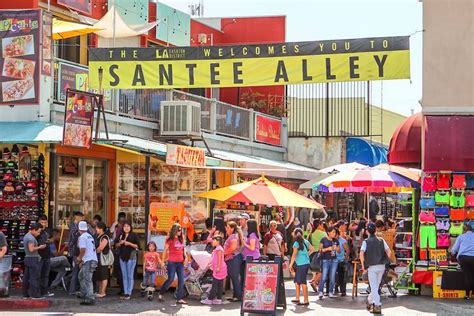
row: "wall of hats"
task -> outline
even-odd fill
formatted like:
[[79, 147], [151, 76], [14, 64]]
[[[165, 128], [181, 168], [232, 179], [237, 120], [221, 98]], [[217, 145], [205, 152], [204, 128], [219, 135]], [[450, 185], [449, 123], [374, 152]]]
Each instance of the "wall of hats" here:
[[417, 262], [417, 269], [434, 267], [440, 270], [448, 270], [452, 271], [458, 269], [458, 265], [455, 259], [450, 254], [457, 237], [463, 233], [463, 224], [467, 223], [474, 227], [474, 174], [464, 173], [446, 173], [425, 173], [422, 182], [422, 193], [420, 201], [419, 226], [419, 247], [420, 251], [419, 258]]
[[37, 220], [39, 216], [45, 213], [45, 199], [47, 191], [45, 187], [45, 156], [39, 152], [37, 147], [15, 144], [10, 146], [4, 145], [1, 148], [0, 171], [0, 229], [7, 237], [9, 249], [9, 254], [13, 255], [14, 259], [13, 264], [13, 272], [20, 271], [24, 256], [23, 236], [28, 232], [29, 225], [33, 222]]

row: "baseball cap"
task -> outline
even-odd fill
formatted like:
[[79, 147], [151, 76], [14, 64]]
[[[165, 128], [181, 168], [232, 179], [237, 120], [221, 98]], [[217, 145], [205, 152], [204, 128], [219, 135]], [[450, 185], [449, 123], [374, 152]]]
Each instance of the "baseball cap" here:
[[376, 225], [373, 223], [369, 223], [367, 226], [367, 230], [370, 234], [374, 234], [376, 230]]
[[81, 221], [80, 223], [79, 221], [78, 229], [81, 231], [86, 231], [88, 230], [88, 226], [86, 221]]
[[244, 219], [249, 220], [250, 218], [249, 214], [245, 213], [243, 213], [237, 218], [242, 219]]

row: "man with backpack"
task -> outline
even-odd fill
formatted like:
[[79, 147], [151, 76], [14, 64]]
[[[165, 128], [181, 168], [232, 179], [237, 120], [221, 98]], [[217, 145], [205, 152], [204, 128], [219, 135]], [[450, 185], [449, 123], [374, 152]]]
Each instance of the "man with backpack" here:
[[78, 224], [84, 219], [84, 215], [81, 211], [74, 212], [74, 216], [73, 221], [69, 226], [69, 241], [68, 245], [69, 253], [69, 257], [72, 263], [73, 267], [71, 273], [71, 278], [69, 286], [69, 294], [73, 295], [77, 294], [78, 287], [78, 283], [79, 265], [75, 263], [77, 262], [77, 257], [79, 254], [78, 241], [80, 234]]
[[367, 309], [374, 314], [381, 314], [381, 304], [379, 291], [379, 287], [386, 268], [386, 264], [390, 262], [389, 259], [391, 255], [391, 251], [387, 244], [383, 239], [376, 236], [376, 225], [370, 222], [367, 226], [367, 232], [369, 233], [369, 237], [363, 241], [360, 252], [360, 259], [364, 274], [367, 270], [369, 283], [371, 290], [367, 300]]

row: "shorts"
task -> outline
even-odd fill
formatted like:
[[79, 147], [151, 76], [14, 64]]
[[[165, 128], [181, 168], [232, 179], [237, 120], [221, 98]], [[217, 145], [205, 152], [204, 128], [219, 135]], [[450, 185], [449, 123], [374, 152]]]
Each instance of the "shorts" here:
[[436, 248], [436, 227], [432, 225], [421, 225], [420, 228], [420, 248], [427, 248], [428, 245], [429, 247], [430, 248]]
[[307, 283], [307, 277], [310, 266], [310, 264], [304, 264], [306, 265], [297, 266], [296, 264], [295, 271], [294, 283], [300, 285], [306, 285]]

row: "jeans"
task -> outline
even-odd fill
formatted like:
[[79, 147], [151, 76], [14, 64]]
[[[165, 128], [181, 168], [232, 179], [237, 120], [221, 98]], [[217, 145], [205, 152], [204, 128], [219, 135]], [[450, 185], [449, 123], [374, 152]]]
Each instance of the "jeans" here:
[[324, 259], [323, 258], [321, 268], [322, 266], [322, 274], [321, 279], [319, 283], [319, 289], [320, 295], [323, 293], [324, 285], [329, 278], [329, 295], [333, 294], [334, 290], [336, 273], [338, 265], [338, 261], [335, 259]]
[[93, 284], [92, 280], [93, 274], [98, 265], [97, 261], [86, 261], [82, 266], [78, 274], [78, 280], [79, 278], [81, 297], [86, 301], [94, 301], [95, 297], [93, 289]]
[[143, 285], [146, 286], [150, 286], [154, 287], [155, 285], [155, 278], [156, 272], [152, 271], [145, 271], [143, 278]]
[[208, 298], [210, 300], [212, 300], [216, 298], [218, 299], [222, 299], [223, 290], [224, 284], [224, 280], [220, 280], [213, 278], [212, 285]]
[[60, 283], [62, 279], [66, 274], [67, 273], [66, 269], [71, 268], [71, 266], [66, 256], [60, 256], [56, 257], [52, 257], [50, 260], [50, 269], [58, 274], [56, 276], [54, 279], [51, 284], [51, 288], [57, 287]]
[[48, 258], [41, 258], [40, 265], [41, 265], [40, 278], [40, 292], [42, 296], [46, 295], [48, 293], [49, 279], [50, 269], [51, 271], [50, 259]]
[[337, 285], [341, 294], [345, 294], [346, 292], [346, 279], [345, 277], [346, 273], [346, 269], [347, 263], [345, 262], [340, 262], [338, 263], [337, 272]]
[[232, 283], [233, 291], [233, 298], [236, 298], [240, 300], [242, 299], [241, 275], [240, 273], [241, 267], [243, 263], [241, 254], [238, 254], [228, 261], [226, 261], [227, 266], [228, 274], [230, 277]]
[[367, 300], [369, 304], [373, 304], [377, 306], [381, 306], [381, 304], [379, 292], [379, 287], [384, 273], [386, 268], [384, 264], [380, 264], [378, 265], [374, 265], [369, 267], [367, 271], [368, 271], [368, 277], [369, 283], [371, 290]]
[[33, 298], [37, 298], [41, 296], [40, 293], [40, 276], [41, 272], [40, 259], [39, 257], [25, 257], [24, 262], [25, 269], [23, 279], [23, 296], [27, 297], [29, 296]]
[[175, 274], [177, 274], [178, 278], [177, 300], [180, 300], [184, 298], [184, 266], [182, 262], [168, 262], [167, 265], [167, 273], [168, 277], [166, 281], [163, 285], [160, 290], [160, 294], [162, 295], [167, 291], [174, 280]]
[[73, 265], [71, 272], [71, 278], [69, 286], [69, 292], [70, 294], [74, 294], [77, 290], [78, 276], [80, 268], [79, 267], [76, 263], [76, 258], [78, 257], [73, 257], [72, 265]]
[[124, 261], [120, 258], [120, 264], [123, 283], [124, 294], [127, 295], [131, 295], [134, 285], [134, 276], [136, 263], [137, 259], [129, 259], [128, 261]]

